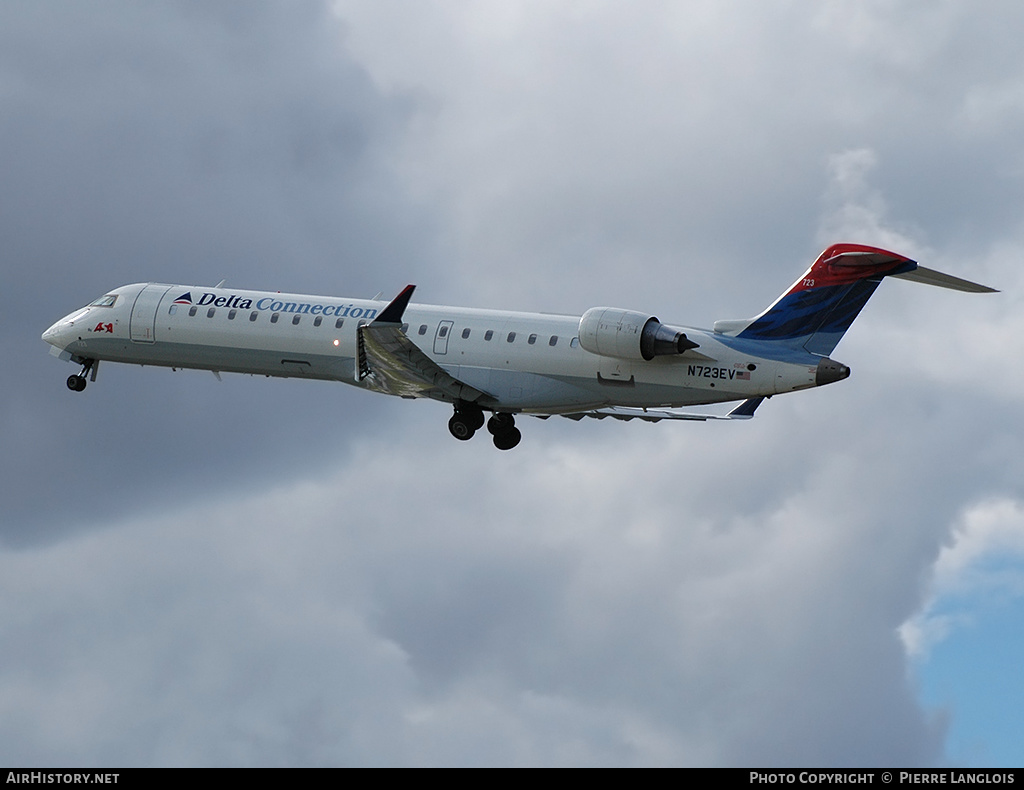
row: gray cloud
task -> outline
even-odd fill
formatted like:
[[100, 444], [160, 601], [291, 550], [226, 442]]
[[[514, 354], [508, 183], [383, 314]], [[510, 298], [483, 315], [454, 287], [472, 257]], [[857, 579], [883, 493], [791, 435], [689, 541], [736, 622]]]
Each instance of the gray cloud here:
[[[213, 284], [223, 278], [240, 286], [372, 295], [380, 289], [398, 289], [430, 255], [429, 215], [410, 206], [391, 174], [385, 148], [403, 134], [410, 109], [407, 99], [382, 96], [344, 52], [344, 26], [319, 4], [268, 4], [244, 11], [227, 4], [100, 4], [89, 8], [40, 3], [5, 7], [0, 32], [0, 79], [4, 83], [0, 144], [5, 187], [0, 208], [6, 271], [18, 294], [0, 320], [15, 346], [9, 369], [28, 372], [40, 387], [20, 387], [8, 395], [4, 418], [6, 447], [0, 473], [9, 486], [3, 538], [14, 545], [46, 539], [65, 530], [75, 513], [105, 519], [150, 498], [170, 504], [185, 490], [233, 487], [311, 466], [337, 451], [338, 437], [372, 428], [373, 405], [354, 423], [345, 416], [344, 397], [326, 387], [293, 392], [272, 383], [249, 387], [236, 380], [218, 388], [190, 373], [176, 379], [159, 370], [134, 380], [107, 366], [93, 398], [75, 401], [60, 389], [62, 369], [45, 356], [39, 335], [49, 323], [112, 287], [141, 280]], [[49, 509], [38, 509], [43, 484], [55, 501]], [[141, 465], [135, 450], [147, 452], [149, 460]]]
[[[29, 703], [3, 720], [47, 728], [45, 710], [63, 710], [61, 700], [87, 697], [104, 726], [94, 730], [143, 763], [519, 762], [789, 764], [819, 759], [830, 764], [929, 763], [940, 756], [942, 729], [916, 708], [895, 629], [922, 599], [921, 573], [943, 523], [943, 500], [928, 514], [901, 493], [919, 491], [929, 450], [850, 428], [833, 437], [837, 447], [811, 456], [802, 449], [832, 422], [821, 414], [793, 435], [790, 413], [743, 434], [657, 432], [610, 437], [587, 431], [576, 446], [540, 435], [504, 468], [469, 474], [489, 448], [437, 443], [437, 434], [407, 423], [402, 455], [368, 444], [357, 448], [358, 464], [240, 501], [186, 507], [167, 517], [136, 518], [93, 536], [17, 557], [5, 582], [8, 592], [30, 599], [51, 636], [46, 643], [11, 633], [11, 665], [35, 666], [31, 694], [21, 688]], [[773, 462], [787, 468], [787, 491], [760, 498], [728, 483]], [[67, 742], [79, 761], [113, 759], [85, 726], [69, 722]], [[636, 478], [608, 468], [611, 456], [633, 469], [653, 454], [662, 462], [645, 478], [650, 490], [636, 491]], [[727, 457], [744, 454], [749, 465], [724, 473]], [[685, 461], [691, 455], [717, 461], [702, 472]], [[379, 733], [367, 742], [353, 742], [353, 732]], [[856, 460], [865, 456], [880, 461], [867, 471]]]

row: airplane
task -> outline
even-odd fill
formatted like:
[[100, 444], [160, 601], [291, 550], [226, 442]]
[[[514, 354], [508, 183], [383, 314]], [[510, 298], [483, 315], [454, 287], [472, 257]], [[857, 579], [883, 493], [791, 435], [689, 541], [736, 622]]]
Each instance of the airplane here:
[[[910, 258], [875, 247], [847, 243], [830, 245], [795, 283], [759, 315], [749, 319], [716, 321], [711, 330], [665, 324], [649, 313], [611, 307], [594, 307], [579, 316], [412, 304], [413, 284], [389, 302], [230, 289], [189, 285], [140, 283], [119, 287], [53, 324], [42, 336], [54, 355], [83, 367], [67, 379], [67, 388], [80, 393], [96, 377], [100, 361], [194, 369], [268, 376], [331, 380], [405, 398], [433, 398], [454, 407], [448, 426], [455, 439], [470, 440], [485, 423], [497, 449], [510, 450], [522, 440], [514, 416], [664, 420], [749, 420], [765, 398], [845, 380], [851, 369], [829, 356], [885, 276], [968, 292], [991, 293], [994, 289], [920, 266]], [[741, 400], [727, 415], [692, 413], [682, 408]]]

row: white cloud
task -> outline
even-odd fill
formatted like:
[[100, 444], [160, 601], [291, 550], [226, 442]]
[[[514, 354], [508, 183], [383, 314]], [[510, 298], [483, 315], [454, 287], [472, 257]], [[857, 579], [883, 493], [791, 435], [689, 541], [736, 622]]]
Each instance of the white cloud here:
[[898, 231], [891, 227], [886, 204], [881, 192], [870, 185], [870, 175], [879, 162], [876, 154], [871, 148], [857, 148], [830, 155], [828, 162], [829, 185], [825, 196], [826, 210], [818, 234], [819, 243], [826, 245], [840, 241], [852, 241], [873, 245], [912, 257], [920, 257], [921, 244], [913, 239], [913, 234]]
[[1003, 600], [1024, 596], [1024, 504], [1014, 499], [1001, 498], [972, 505], [957, 519], [952, 531], [951, 542], [942, 548], [932, 570], [927, 601], [920, 612], [901, 626], [900, 633], [909, 655], [924, 659], [934, 645], [950, 636], [953, 630], [970, 622], [975, 613]]

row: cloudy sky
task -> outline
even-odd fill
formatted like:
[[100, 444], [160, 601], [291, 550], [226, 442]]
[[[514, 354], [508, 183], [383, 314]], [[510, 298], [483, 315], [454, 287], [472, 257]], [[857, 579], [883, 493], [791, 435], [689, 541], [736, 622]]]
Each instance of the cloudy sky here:
[[[1024, 335], [1024, 7], [1012, 2], [451, 2], [10, 2], [0, 5], [0, 224], [5, 370], [0, 405], [0, 763], [14, 765], [1020, 765], [1024, 659], [1024, 374], [1019, 363]], [[854, 369], [847, 382], [766, 402], [750, 424], [649, 424], [521, 420], [524, 442], [510, 454], [449, 438], [444, 405], [385, 398], [332, 384], [106, 365], [83, 395], [65, 390], [71, 367], [48, 356], [39, 335], [53, 321], [120, 283], [154, 280], [366, 297], [417, 282], [420, 301], [571, 313], [610, 303], [695, 327], [758, 313], [831, 241], [873, 242], [1003, 292], [976, 297], [893, 280], [884, 284], [833, 356]]]

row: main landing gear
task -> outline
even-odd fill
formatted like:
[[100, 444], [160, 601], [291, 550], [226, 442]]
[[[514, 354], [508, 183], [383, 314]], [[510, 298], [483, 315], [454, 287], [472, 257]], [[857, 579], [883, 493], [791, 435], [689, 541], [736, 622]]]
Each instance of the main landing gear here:
[[[455, 438], [464, 441], [471, 439], [480, 428], [484, 426], [485, 420], [483, 412], [479, 407], [464, 404], [455, 406], [455, 413], [449, 421], [449, 430]], [[509, 450], [518, 445], [521, 440], [521, 432], [515, 427], [513, 414], [500, 412], [495, 414], [486, 422], [487, 430], [492, 435], [494, 446], [501, 450]]]
[[515, 427], [513, 414], [508, 413], [496, 413], [487, 421], [487, 430], [492, 434], [494, 446], [501, 450], [509, 450], [518, 445], [521, 440], [521, 432]]
[[77, 392], [81, 392], [86, 388], [87, 380], [87, 376], [91, 373], [89, 380], [96, 381], [96, 374], [98, 367], [98, 360], [88, 359], [84, 361], [81, 373], [68, 377], [66, 382], [68, 389]]
[[460, 407], [456, 406], [454, 415], [449, 421], [449, 429], [452, 435], [457, 439], [464, 441], [471, 439], [477, 430], [483, 426], [485, 418], [481, 409], [472, 407]]

